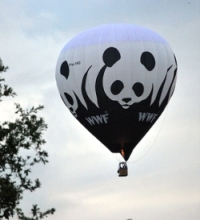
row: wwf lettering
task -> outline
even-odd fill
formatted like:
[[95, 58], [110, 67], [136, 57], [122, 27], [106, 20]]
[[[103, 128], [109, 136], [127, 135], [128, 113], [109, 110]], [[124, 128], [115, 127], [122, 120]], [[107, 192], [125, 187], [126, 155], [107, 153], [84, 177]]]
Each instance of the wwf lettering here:
[[69, 67], [70, 66], [80, 65], [81, 63], [82, 62], [78, 61], [74, 63], [69, 63]]
[[97, 115], [85, 118], [87, 121], [91, 126], [99, 124], [107, 124], [108, 122], [108, 114], [106, 113], [107, 114]]
[[142, 121], [151, 122], [151, 123], [157, 118], [158, 114], [146, 112], [139, 112], [139, 121]]

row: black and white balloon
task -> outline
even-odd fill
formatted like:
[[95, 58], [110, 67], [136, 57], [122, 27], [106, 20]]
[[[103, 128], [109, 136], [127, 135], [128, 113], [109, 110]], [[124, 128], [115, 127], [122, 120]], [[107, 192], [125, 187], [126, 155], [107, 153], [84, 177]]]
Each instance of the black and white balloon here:
[[174, 91], [177, 77], [177, 64], [175, 56], [168, 43], [160, 36], [149, 29], [138, 26], [127, 24], [110, 24], [93, 28], [85, 31], [76, 36], [68, 42], [62, 50], [58, 59], [56, 69], [56, 79], [59, 92], [62, 99], [71, 112], [82, 125], [87, 129], [112, 152], [117, 152], [121, 153], [127, 162], [134, 148], [144, 136], [160, 116], [168, 103]]

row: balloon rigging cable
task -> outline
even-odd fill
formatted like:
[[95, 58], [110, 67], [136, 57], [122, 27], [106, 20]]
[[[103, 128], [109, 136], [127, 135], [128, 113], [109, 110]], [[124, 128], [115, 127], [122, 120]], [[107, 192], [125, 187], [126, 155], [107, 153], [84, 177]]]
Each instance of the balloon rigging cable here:
[[[159, 135], [161, 131], [166, 118], [167, 113], [168, 109], [168, 106], [167, 106], [165, 111], [164, 112], [164, 117], [159, 130], [155, 138], [154, 139], [154, 140], [150, 147], [145, 154], [138, 159], [134, 161], [130, 162], [126, 162], [128, 163], [126, 164], [135, 163], [141, 160], [142, 159], [150, 152], [158, 138]], [[117, 159], [116, 155], [114, 155], [117, 161], [120, 162], [120, 161], [121, 160]]]
[[147, 152], [140, 158], [132, 162], [126, 162], [129, 163], [135, 163], [139, 161], [145, 157], [150, 151], [153, 147], [158, 138], [159, 135], [161, 131], [166, 118], [168, 107], [167, 105], [163, 120], [161, 124], [160, 128], [155, 138], [154, 139], [154, 140]]

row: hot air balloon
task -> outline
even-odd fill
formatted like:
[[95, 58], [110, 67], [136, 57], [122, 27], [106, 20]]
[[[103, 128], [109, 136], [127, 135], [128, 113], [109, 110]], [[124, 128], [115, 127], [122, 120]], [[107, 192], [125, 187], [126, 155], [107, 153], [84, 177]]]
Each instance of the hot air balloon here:
[[146, 28], [130, 24], [108, 24], [89, 29], [79, 34], [70, 40], [63, 48], [59, 56], [56, 67], [56, 79], [57, 85], [61, 98], [70, 111], [79, 122], [105, 146], [113, 153], [120, 153], [127, 162], [133, 150], [157, 120], [167, 105], [174, 91], [177, 77], [177, 62], [174, 54], [168, 43], [159, 35], [153, 31]]

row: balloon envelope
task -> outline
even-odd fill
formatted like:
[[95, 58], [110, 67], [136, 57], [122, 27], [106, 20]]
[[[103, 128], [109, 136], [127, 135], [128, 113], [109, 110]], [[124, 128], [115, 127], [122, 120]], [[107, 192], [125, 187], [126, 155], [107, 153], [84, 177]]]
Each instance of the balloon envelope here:
[[127, 24], [110, 24], [93, 28], [83, 32], [76, 36], [68, 42], [62, 50], [58, 59], [56, 69], [56, 79], [59, 92], [62, 99], [65, 104], [80, 123], [100, 141], [113, 153], [120, 152], [126, 161], [127, 161], [135, 147], [156, 121], [164, 110], [174, 91], [177, 75], [177, 64], [175, 56], [167, 42], [160, 36], [149, 29], [138, 26]]

